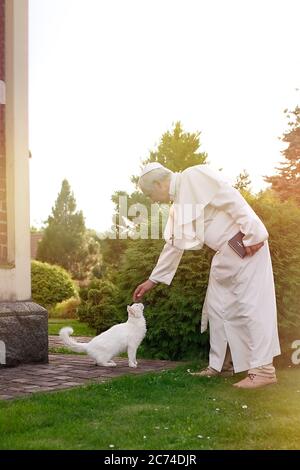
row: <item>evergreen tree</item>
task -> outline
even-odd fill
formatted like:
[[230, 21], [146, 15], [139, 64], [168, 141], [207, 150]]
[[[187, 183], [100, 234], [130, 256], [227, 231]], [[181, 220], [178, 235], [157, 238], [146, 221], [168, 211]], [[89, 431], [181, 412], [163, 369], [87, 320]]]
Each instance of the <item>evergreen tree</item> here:
[[251, 188], [250, 187], [251, 183], [250, 176], [246, 169], [244, 169], [237, 177], [235, 182], [234, 187], [240, 191], [242, 193], [249, 193], [251, 192]]
[[[191, 166], [199, 164], [207, 163], [207, 153], [199, 151], [201, 145], [200, 140], [200, 132], [190, 133], [184, 131], [180, 122], [176, 122], [171, 130], [164, 133], [161, 138], [156, 150], [151, 150], [148, 158], [143, 161], [143, 165], [152, 162], [158, 162], [175, 172], [179, 172]], [[139, 177], [135, 175], [131, 177], [131, 180], [137, 188], [133, 193], [129, 194], [123, 191], [117, 191], [111, 196], [115, 206], [114, 214], [118, 224], [116, 236], [116, 240], [104, 239], [101, 243], [101, 248], [104, 255], [104, 263], [113, 263], [114, 267], [117, 267], [123, 254], [132, 241], [131, 239], [119, 240], [119, 234], [122, 230], [126, 232], [126, 221], [120, 220], [119, 201], [120, 196], [127, 197], [127, 207], [136, 207], [137, 218], [139, 215], [139, 204], [148, 210], [148, 220], [143, 220], [146, 225], [151, 215], [151, 202], [138, 188], [137, 184]], [[160, 225], [160, 235], [164, 227]], [[134, 216], [127, 218], [134, 220]], [[150, 223], [149, 225], [149, 237], [150, 235]]]
[[280, 167], [276, 168], [277, 172], [277, 175], [265, 177], [265, 181], [271, 184], [271, 188], [279, 195], [280, 199], [284, 201], [293, 198], [299, 206], [300, 204], [300, 107], [298, 105], [293, 111], [285, 110], [284, 112], [289, 120], [288, 125], [288, 131], [284, 133], [280, 140], [288, 144], [286, 149], [281, 152], [284, 157], [284, 161], [280, 163]]
[[88, 271], [94, 267], [99, 261], [99, 243], [92, 232], [86, 230], [83, 213], [76, 210], [76, 201], [69, 183], [66, 179], [63, 180], [60, 192], [52, 209], [52, 214], [48, 217], [43, 237], [38, 246], [37, 257], [38, 260], [60, 265], [69, 271], [76, 278], [81, 279], [85, 277]]
[[[167, 287], [162, 284], [156, 287], [155, 291], [149, 293], [146, 298], [148, 331], [144, 344], [147, 353], [157, 357], [174, 359], [179, 357], [200, 355], [207, 347], [207, 335], [199, 335], [201, 312], [201, 306], [204, 299], [208, 279], [210, 262], [212, 251], [204, 247], [202, 251], [185, 252], [171, 287]], [[118, 303], [120, 317], [123, 313], [125, 320], [124, 306], [132, 301], [132, 295], [134, 288], [148, 277], [155, 265], [163, 245], [161, 220], [157, 220], [160, 226], [160, 239], [156, 240], [150, 238], [137, 240], [127, 240], [118, 263], [118, 269], [115, 273], [114, 282], [118, 286], [120, 299]], [[174, 125], [172, 130], [164, 133], [156, 150], [151, 151], [149, 157], [143, 161], [143, 165], [152, 162], [158, 162], [175, 172], [179, 172], [191, 166], [207, 163], [207, 154], [199, 151], [200, 145], [200, 132], [190, 133], [184, 132], [179, 121]], [[128, 197], [128, 205], [142, 203], [147, 207], [149, 219], [151, 202], [138, 189]], [[125, 193], [115, 193], [116, 213], [118, 209], [117, 204], [119, 195]], [[138, 176], [132, 176], [132, 182], [137, 185]]]
[[102, 256], [100, 246], [100, 240], [98, 236], [95, 231], [90, 229], [86, 229], [84, 233], [83, 239], [82, 243], [74, 254], [70, 268], [74, 278], [81, 281], [84, 281], [88, 278], [101, 278], [103, 275]]
[[[177, 121], [174, 125], [172, 130], [163, 134], [160, 140], [157, 150], [150, 151], [149, 157], [143, 161], [143, 166], [152, 162], [157, 162], [174, 172], [180, 172], [189, 167], [200, 164], [207, 163], [207, 153], [199, 151], [201, 145], [200, 140], [201, 132], [190, 133], [183, 130], [181, 122]], [[137, 184], [139, 176], [134, 176], [130, 179], [133, 183]]]

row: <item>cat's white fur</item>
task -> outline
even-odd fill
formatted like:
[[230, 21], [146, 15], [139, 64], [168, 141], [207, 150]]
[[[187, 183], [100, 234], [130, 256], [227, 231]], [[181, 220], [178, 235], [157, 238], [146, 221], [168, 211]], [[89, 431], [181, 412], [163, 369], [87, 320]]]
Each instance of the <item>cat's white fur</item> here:
[[96, 361], [97, 365], [113, 367], [117, 364], [111, 359], [127, 351], [128, 355], [128, 363], [129, 367], [137, 367], [136, 352], [146, 333], [146, 322], [143, 314], [144, 306], [142, 303], [135, 303], [131, 306], [127, 306], [128, 318], [127, 322], [115, 325], [106, 331], [97, 336], [87, 343], [79, 343], [70, 337], [73, 332], [72, 327], [65, 327], [61, 329], [59, 335], [64, 344], [72, 350], [76, 352], [85, 352]]

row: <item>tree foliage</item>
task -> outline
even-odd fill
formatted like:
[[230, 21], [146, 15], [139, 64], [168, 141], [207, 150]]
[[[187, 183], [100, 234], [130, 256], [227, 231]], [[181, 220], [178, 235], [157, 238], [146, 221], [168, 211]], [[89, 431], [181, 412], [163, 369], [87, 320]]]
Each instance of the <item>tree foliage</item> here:
[[243, 169], [243, 171], [239, 173], [239, 174], [236, 179], [234, 186], [237, 189], [242, 193], [250, 193], [251, 191], [251, 181], [250, 176], [246, 169]]
[[296, 106], [294, 110], [290, 111], [286, 109], [284, 112], [289, 120], [288, 125], [288, 129], [281, 138], [283, 142], [287, 143], [287, 147], [282, 152], [284, 157], [284, 161], [280, 163], [280, 167], [276, 168], [278, 174], [271, 176], [266, 176], [264, 181], [271, 183], [271, 187], [279, 196], [284, 201], [290, 199], [294, 199], [300, 206], [300, 107]]
[[[144, 301], [145, 309], [145, 316], [147, 323], [147, 334], [143, 344], [146, 354], [156, 358], [175, 359], [198, 356], [207, 351], [208, 339], [207, 334], [200, 335], [201, 308], [203, 303], [207, 285], [212, 252], [206, 248], [198, 251], [185, 252], [171, 286], [160, 284], [148, 293]], [[162, 240], [137, 240], [130, 244], [123, 257], [115, 281], [119, 288], [120, 293], [118, 305], [120, 316], [124, 310], [124, 305], [132, 301], [132, 294], [136, 286], [146, 279], [150, 274], [157, 261], [159, 255], [164, 243]]]
[[65, 178], [62, 183], [61, 189], [59, 194], [52, 209], [52, 214], [48, 217], [43, 237], [38, 246], [37, 255], [38, 260], [62, 266], [71, 273], [74, 278], [79, 279], [84, 279], [101, 263], [100, 250], [100, 244], [94, 231], [86, 229], [82, 211], [77, 211], [75, 198], [69, 183]]
[[[199, 164], [207, 163], [207, 154], [200, 151], [201, 144], [200, 139], [200, 132], [196, 132], [192, 133], [184, 131], [180, 122], [176, 122], [170, 131], [165, 132], [162, 136], [156, 150], [150, 150], [149, 156], [143, 161], [143, 165], [152, 162], [158, 162], [175, 172], [179, 172], [191, 166]], [[140, 217], [140, 205], [147, 209], [148, 213], [148, 220], [143, 220], [146, 225], [151, 215], [151, 201], [137, 187], [138, 176], [132, 175], [131, 180], [137, 188], [133, 193], [129, 194], [123, 191], [116, 191], [112, 196], [112, 200], [115, 204], [114, 213], [118, 226], [116, 232], [116, 240], [107, 238], [101, 242], [101, 247], [104, 262], [109, 264], [112, 260], [114, 267], [117, 267], [123, 254], [131, 242], [130, 237], [123, 240], [119, 238], [119, 233], [127, 229], [126, 221], [122, 220], [120, 215], [119, 199], [121, 195], [127, 199], [127, 207], [132, 208], [134, 215], [128, 215], [128, 220], [135, 220]], [[160, 234], [162, 231], [162, 226], [160, 226]], [[149, 237], [150, 235], [150, 223], [149, 225]]]

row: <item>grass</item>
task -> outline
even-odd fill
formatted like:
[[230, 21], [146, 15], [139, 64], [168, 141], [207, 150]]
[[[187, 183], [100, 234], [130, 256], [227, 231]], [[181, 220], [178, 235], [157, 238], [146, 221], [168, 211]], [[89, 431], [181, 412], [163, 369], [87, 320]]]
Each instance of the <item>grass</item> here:
[[52, 354], [63, 354], [80, 355], [85, 355], [87, 354], [83, 352], [81, 353], [75, 352], [70, 349], [66, 348], [68, 347], [60, 346], [62, 347], [49, 347], [49, 353]]
[[0, 402], [0, 449], [145, 449], [158, 450], [227, 449], [300, 449], [300, 367], [277, 371], [281, 383], [264, 389], [252, 390], [238, 390], [230, 385], [238, 379], [207, 378], [191, 377], [186, 371], [187, 366], [181, 366], [175, 370], [148, 374], [141, 376], [126, 376], [101, 384], [92, 384], [67, 391], [44, 394], [36, 394], [29, 398]]
[[61, 319], [49, 318], [48, 323], [48, 329], [49, 335], [58, 335], [61, 328], [65, 326], [70, 326], [72, 327], [74, 331], [73, 335], [76, 336], [95, 336], [96, 334], [95, 330], [87, 325], [86, 323], [79, 322], [79, 320], [69, 319]]

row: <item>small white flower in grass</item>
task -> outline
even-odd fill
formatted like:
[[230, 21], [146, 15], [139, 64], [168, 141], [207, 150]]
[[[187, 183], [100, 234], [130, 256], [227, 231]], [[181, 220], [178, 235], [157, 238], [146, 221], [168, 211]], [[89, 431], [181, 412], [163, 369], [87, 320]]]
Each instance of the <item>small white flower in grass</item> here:
[[145, 439], [148, 437], [145, 435], [142, 437]]
[[246, 405], [242, 405], [242, 406], [243, 409], [247, 409], [249, 407]]
[[216, 398], [211, 399], [214, 401], [216, 401]]
[[216, 411], [220, 411], [220, 409], [218, 408], [216, 408]]
[[192, 371], [189, 369], [187, 369], [187, 372], [190, 373]]
[[204, 437], [201, 435], [197, 435], [198, 438], [202, 439]]
[[114, 448], [115, 446], [112, 444], [109, 445], [110, 448]]
[[166, 430], [170, 429], [168, 427], [164, 427], [165, 431]]
[[155, 426], [155, 429], [159, 430], [161, 428], [159, 426]]
[[208, 436], [207, 439], [210, 439], [210, 436]]

